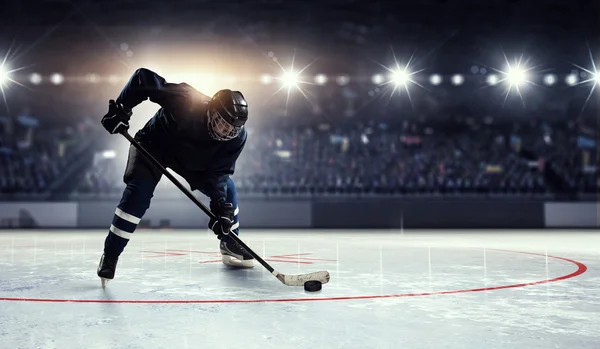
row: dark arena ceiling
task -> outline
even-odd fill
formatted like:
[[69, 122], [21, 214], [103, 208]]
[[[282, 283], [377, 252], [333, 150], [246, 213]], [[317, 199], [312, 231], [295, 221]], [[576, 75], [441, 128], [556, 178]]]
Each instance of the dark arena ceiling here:
[[73, 34], [59, 36], [66, 41], [75, 42], [78, 28], [101, 28], [105, 32], [110, 27], [120, 35], [142, 37], [161, 31], [162, 39], [157, 36], [152, 40], [171, 40], [194, 37], [203, 42], [229, 40], [251, 40], [258, 43], [306, 45], [316, 47], [324, 53], [340, 50], [356, 49], [363, 53], [371, 47], [383, 46], [400, 41], [413, 46], [417, 43], [421, 46], [428, 41], [436, 43], [455, 37], [463, 51], [475, 50], [482, 45], [473, 36], [500, 43], [533, 36], [537, 47], [561, 46], [559, 53], [569, 49], [567, 44], [575, 40], [593, 42], [598, 40], [600, 29], [600, 1], [584, 0], [376, 0], [369, 1], [347, 0], [243, 0], [179, 0], [175, 1], [103, 0], [36, 0], [32, 1], [3, 0], [0, 15], [0, 27], [8, 40], [18, 35], [21, 41], [27, 31], [35, 32], [34, 37], [39, 36], [40, 28], [57, 27]]
[[[453, 74], [458, 71], [468, 71], [472, 64], [502, 64], [502, 52], [511, 57], [523, 54], [533, 57], [532, 63], [565, 75], [571, 71], [573, 62], [587, 64], [591, 50], [595, 57], [600, 56], [600, 1], [596, 0], [359, 0], [174, 0], [170, 1], [108, 0], [3, 0], [0, 12], [0, 53], [12, 47], [19, 57], [19, 63], [45, 75], [58, 71], [66, 74], [86, 74], [90, 71], [127, 75], [144, 60], [137, 60], [147, 48], [160, 47], [162, 58], [168, 61], [179, 60], [173, 52], [215, 51], [238, 63], [230, 69], [232, 75], [246, 68], [247, 74], [262, 74], [267, 63], [275, 66], [266, 54], [272, 50], [288, 64], [292, 55], [305, 64], [318, 59], [312, 69], [332, 75], [351, 73], [369, 78], [380, 67], [373, 62], [393, 62], [392, 52], [403, 60], [415, 54], [419, 65], [439, 74]], [[473, 97], [467, 93], [459, 99], [456, 93], [446, 95], [440, 92], [436, 96], [436, 101], [458, 103]], [[567, 99], [559, 89], [546, 91], [541, 100]], [[127, 42], [136, 54], [127, 58], [118, 46]], [[226, 63], [225, 59], [215, 58], [214, 63]], [[238, 62], [252, 60], [245, 68]], [[90, 89], [91, 98], [96, 98], [96, 92]]]
[[253, 0], [179, 0], [175, 1], [105, 0], [36, 0], [30, 1], [4, 0], [0, 17], [4, 25], [21, 23], [46, 25], [55, 23], [70, 13], [82, 13], [99, 25], [122, 25], [155, 23], [160, 24], [197, 25], [201, 22], [215, 20], [225, 17], [232, 18], [244, 23], [265, 21], [272, 22], [287, 22], [290, 26], [303, 23], [317, 26], [321, 23], [356, 21], [368, 25], [375, 25], [377, 21], [395, 21], [428, 23], [433, 24], [471, 22], [481, 22], [481, 16], [492, 22], [511, 20], [515, 17], [537, 21], [544, 20], [555, 25], [564, 25], [570, 21], [574, 25], [589, 25], [595, 20], [597, 25], [600, 2], [592, 0], [413, 0], [375, 0], [371, 1], [347, 0]]

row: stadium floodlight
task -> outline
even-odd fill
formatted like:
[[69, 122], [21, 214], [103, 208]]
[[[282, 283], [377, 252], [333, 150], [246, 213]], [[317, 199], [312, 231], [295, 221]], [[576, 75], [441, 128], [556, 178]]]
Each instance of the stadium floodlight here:
[[579, 74], [584, 81], [579, 81], [579, 77], [577, 75], [578, 71], [574, 69], [571, 73], [575, 77], [567, 77], [566, 82], [571, 86], [583, 84], [592, 84], [591, 91], [595, 90], [595, 86], [600, 84], [600, 72], [597, 68], [598, 65], [595, 60], [591, 50], [588, 46], [588, 51], [590, 62], [587, 68], [581, 65], [575, 64], [573, 65], [580, 70]]
[[50, 80], [53, 84], [58, 85], [62, 84], [64, 81], [64, 77], [62, 74], [58, 73], [55, 73], [51, 75]]
[[406, 69], [402, 70], [399, 70], [393, 71], [391, 75], [391, 79], [392, 83], [396, 86], [406, 86], [409, 81], [410, 81], [409, 77], [411, 74], [406, 71]]
[[389, 71], [389, 75], [387, 77], [387, 81], [384, 82], [385, 85], [391, 85], [392, 89], [386, 88], [386, 90], [391, 90], [389, 98], [391, 99], [394, 95], [396, 91], [404, 91], [414, 111], [414, 106], [411, 95], [410, 90], [411, 85], [416, 85], [421, 88], [425, 88], [413, 77], [426, 69], [414, 70], [412, 63], [414, 63], [415, 56], [412, 54], [406, 63], [401, 63], [400, 64], [392, 48], [392, 53], [394, 61], [392, 65], [388, 66], [380, 64], [379, 65]]
[[15, 69], [14, 67], [10, 67], [10, 64], [7, 64], [7, 60], [9, 53], [7, 53], [3, 60], [0, 61], [0, 93], [5, 106], [7, 113], [9, 110], [6, 93], [6, 89], [9, 88], [9, 84], [15, 84], [23, 87], [25, 86], [13, 78], [12, 74], [17, 71], [24, 69], [26, 67], [20, 67]]
[[565, 81], [569, 86], [573, 86], [577, 84], [578, 83], [578, 79], [577, 75], [573, 74], [570, 74], [566, 76]]
[[0, 85], [5, 85], [9, 80], [9, 71], [4, 65], [0, 65]]
[[[303, 80], [303, 72], [311, 66], [314, 62], [314, 61], [300, 69], [294, 69], [295, 53], [292, 59], [291, 65], [288, 70], [280, 64], [278, 60], [274, 60], [281, 70], [281, 74], [275, 79], [280, 80], [280, 87], [271, 95], [273, 96], [279, 93], [280, 91], [285, 90], [287, 96], [286, 97], [284, 115], [287, 115], [287, 111], [288, 105], [292, 92], [299, 92], [302, 97], [309, 103], [313, 104], [304, 90], [302, 85], [312, 85], [311, 82]], [[274, 53], [272, 58], [275, 58]]]
[[526, 71], [518, 66], [516, 67], [508, 67], [506, 74], [506, 78], [508, 83], [513, 86], [520, 86], [527, 82], [527, 76]]
[[8, 88], [10, 84], [15, 84], [25, 88], [23, 84], [13, 78], [13, 73], [24, 69], [27, 67], [19, 67], [15, 68], [11, 66], [10, 62], [8, 60], [10, 53], [10, 48], [4, 57], [4, 58], [0, 60], [0, 93], [5, 106], [7, 112], [9, 111], [6, 93], [6, 89]]
[[523, 96], [523, 92], [527, 85], [537, 85], [532, 81], [530, 79], [530, 72], [537, 68], [529, 65], [530, 58], [525, 59], [523, 54], [510, 61], [503, 51], [503, 56], [505, 63], [505, 67], [503, 70], [494, 68], [491, 68], [499, 74], [500, 74], [500, 78], [496, 83], [503, 83], [506, 87], [504, 91], [504, 97], [502, 107], [504, 107], [507, 101], [509, 96], [513, 91], [519, 98], [523, 106], [526, 106], [525, 100]]
[[323, 85], [327, 83], [328, 79], [326, 75], [322, 74], [319, 74], [315, 76], [315, 82], [319, 85]]
[[535, 84], [529, 80], [529, 72], [536, 67], [528, 67], [529, 58], [525, 61], [523, 55], [517, 58], [511, 63], [508, 58], [504, 54], [506, 65], [504, 70], [493, 69], [502, 74], [502, 79], [497, 82], [503, 82], [508, 85], [506, 93], [510, 93], [513, 88], [521, 97], [521, 92], [520, 88], [527, 84]]
[[434, 74], [432, 75], [431, 75], [429, 80], [432, 85], [437, 85], [441, 84], [442, 80], [442, 77], [438, 74]]
[[551, 86], [555, 84], [557, 80], [556, 75], [552, 74], [549, 74], [545, 75], [543, 80], [544, 82], [547, 86]]
[[42, 77], [40, 74], [36, 73], [32, 73], [29, 78], [29, 80], [32, 84], [37, 85], [39, 85], [42, 81]]
[[[310, 63], [300, 69], [295, 68], [295, 53], [294, 53], [291, 64], [289, 68], [284, 68], [279, 62], [273, 54], [272, 57], [281, 70], [281, 74], [276, 79], [280, 81], [281, 87], [276, 91], [272, 94], [274, 95], [278, 93], [283, 90], [287, 90], [286, 111], [287, 109], [287, 104], [289, 100], [292, 90], [297, 90], [306, 100], [310, 102], [307, 95], [303, 89], [302, 85], [309, 84], [307, 85], [311, 85], [314, 83], [303, 80], [303, 73], [317, 60], [315, 59]], [[271, 51], [268, 55], [271, 56]]]
[[289, 89], [296, 87], [298, 87], [299, 79], [299, 74], [295, 72], [289, 71], [291, 72], [284, 72], [281, 77], [281, 81], [284, 87], [286, 87]]
[[487, 76], [486, 80], [489, 85], [494, 85], [498, 84], [499, 80], [498, 76], [495, 74], [491, 74]]
[[371, 82], [376, 85], [380, 85], [380, 84], [384, 83], [385, 79], [384, 79], [383, 75], [379, 74], [372, 75]]
[[581, 113], [584, 111], [588, 103], [592, 97], [597, 86], [600, 86], [600, 72], [597, 68], [598, 64], [593, 56], [592, 51], [588, 46], [588, 51], [590, 63], [589, 64], [589, 68], [580, 65], [574, 64], [575, 67], [581, 69], [580, 76], [586, 80], [579, 81], [579, 77], [575, 74], [577, 72], [573, 70], [572, 74], [566, 77], [565, 82], [570, 86], [574, 86], [581, 85], [585, 84], [590, 85], [590, 89], [586, 99], [582, 106]]
[[451, 80], [453, 84], [459, 86], [457, 85], [462, 85], [464, 82], [464, 77], [460, 74], [456, 74], [452, 76]]

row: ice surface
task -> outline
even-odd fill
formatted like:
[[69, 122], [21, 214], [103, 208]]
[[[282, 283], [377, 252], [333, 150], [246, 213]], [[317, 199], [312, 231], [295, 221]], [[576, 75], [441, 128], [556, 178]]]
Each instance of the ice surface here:
[[8, 230], [0, 232], [0, 348], [329, 348], [600, 348], [600, 233], [593, 231], [428, 232], [330, 231], [245, 231], [240, 237], [279, 271], [290, 274], [329, 270], [332, 280], [316, 293], [305, 292], [302, 287], [289, 287], [282, 284], [258, 264], [251, 270], [230, 269], [222, 264], [214, 236], [204, 231], [137, 231], [119, 262], [116, 278], [103, 290], [95, 273], [106, 231], [27, 231]]

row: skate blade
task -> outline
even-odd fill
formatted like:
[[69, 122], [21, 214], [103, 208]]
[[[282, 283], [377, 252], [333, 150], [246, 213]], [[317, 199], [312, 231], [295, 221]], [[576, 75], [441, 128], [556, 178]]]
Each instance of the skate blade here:
[[222, 262], [226, 265], [231, 266], [229, 267], [242, 268], [248, 269], [254, 267], [254, 264], [253, 260], [240, 260], [234, 257], [227, 255], [223, 255], [222, 258]]
[[106, 288], [106, 286], [110, 280], [111, 279], [101, 278], [101, 282], [102, 288]]

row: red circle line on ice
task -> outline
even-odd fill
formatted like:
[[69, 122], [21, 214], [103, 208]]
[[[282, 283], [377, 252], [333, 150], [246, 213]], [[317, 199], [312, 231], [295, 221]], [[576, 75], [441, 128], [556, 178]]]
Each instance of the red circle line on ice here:
[[587, 271], [587, 266], [580, 262], [571, 259], [543, 254], [528, 252], [515, 251], [495, 249], [487, 249], [487, 250], [540, 256], [568, 262], [577, 266], [577, 270], [569, 274], [549, 279], [524, 283], [479, 288], [443, 291], [416, 293], [409, 293], [378, 295], [361, 295], [355, 296], [295, 298], [267, 299], [214, 299], [192, 300], [121, 300], [99, 299], [55, 299], [33, 298], [4, 298], [0, 297], [0, 301], [29, 302], [54, 303], [120, 303], [125, 304], [129, 303], [134, 304], [191, 304], [214, 303], [271, 303], [294, 302], [327, 301], [344, 301], [370, 299], [379, 299], [409, 297], [444, 295], [490, 291], [504, 289], [524, 287], [566, 280], [581, 275]]

